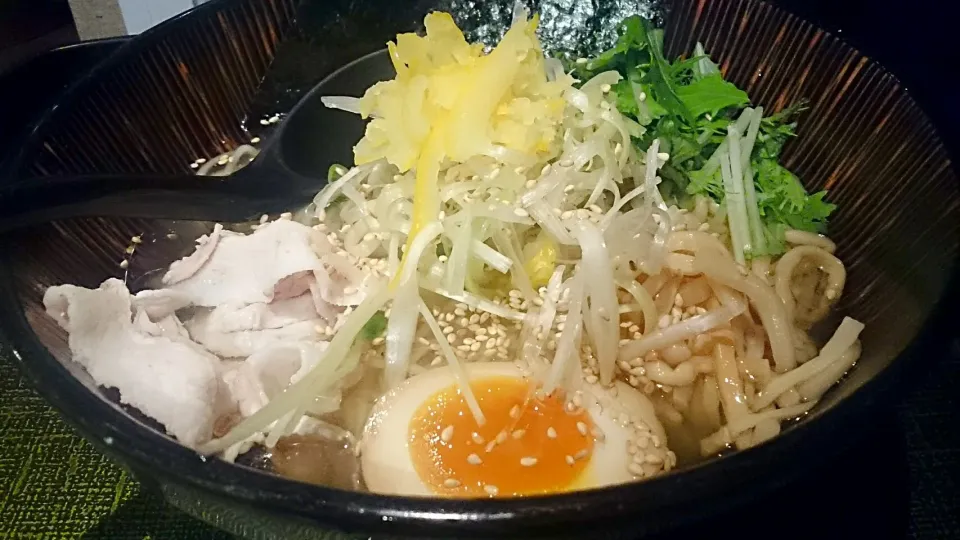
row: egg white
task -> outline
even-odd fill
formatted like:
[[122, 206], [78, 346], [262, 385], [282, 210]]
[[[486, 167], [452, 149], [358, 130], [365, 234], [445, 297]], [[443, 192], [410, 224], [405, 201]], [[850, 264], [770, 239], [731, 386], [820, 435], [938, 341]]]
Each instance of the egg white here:
[[[450, 368], [443, 367], [431, 370], [411, 378], [382, 397], [375, 405], [364, 431], [360, 444], [362, 474], [368, 489], [376, 493], [416, 496], [439, 496], [420, 477], [415, 468], [409, 446], [409, 426], [416, 412], [426, 399], [457, 383]], [[640, 418], [662, 439], [664, 451], [666, 439], [662, 428], [653, 413], [653, 406], [646, 397], [627, 385], [617, 385], [620, 399], [612, 398], [605, 389], [595, 385], [587, 385], [585, 396], [597, 396], [585, 407], [595, 426], [603, 433], [602, 440], [596, 440], [586, 468], [565, 491], [579, 490], [629, 482], [636, 478], [628, 470], [632, 457], [628, 452], [632, 430], [629, 422]], [[521, 371], [514, 363], [499, 362], [466, 365], [469, 378], [478, 379], [501, 376], [524, 379]], [[632, 420], [624, 423], [622, 412]]]

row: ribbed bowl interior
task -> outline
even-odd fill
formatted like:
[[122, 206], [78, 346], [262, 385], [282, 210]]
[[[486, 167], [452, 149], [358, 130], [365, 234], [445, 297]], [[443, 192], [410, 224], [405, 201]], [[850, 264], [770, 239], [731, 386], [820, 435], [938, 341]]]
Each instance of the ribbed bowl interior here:
[[[892, 363], [917, 334], [956, 270], [960, 193], [950, 159], [927, 118], [892, 74], [836, 37], [770, 5], [756, 0], [678, 0], [661, 6], [635, 1], [570, 2], [551, 0], [530, 6], [542, 14], [545, 46], [590, 53], [609, 40], [616, 21], [630, 13], [659, 13], [665, 21], [668, 53], [690, 52], [700, 40], [728, 77], [770, 113], [802, 98], [811, 104], [800, 120], [799, 137], [788, 144], [784, 162], [811, 190], [828, 189], [828, 199], [839, 206], [829, 230], [850, 273], [839, 310], [867, 323], [861, 364], [817, 407], [814, 416], [843, 399]], [[397, 32], [416, 29], [428, 9], [450, 10], [471, 37], [493, 39], [510, 23], [512, 2], [354, 0], [299, 3], [292, 0], [217, 0], [130, 43], [47, 118], [24, 150], [15, 181], [48, 174], [104, 172], [185, 172], [192, 161], [228, 150], [260, 133], [260, 116], [289, 110], [303, 92], [336, 67], [380, 47]], [[23, 231], [14, 242], [19, 247], [9, 255], [16, 289], [25, 314], [41, 342], [58, 359], [70, 364], [64, 333], [42, 312], [41, 296], [47, 286], [70, 282], [94, 288], [107, 277], [138, 279], [182, 255], [207, 224], [118, 219], [72, 219]], [[131, 257], [124, 253], [134, 234], [145, 240]], [[125, 271], [118, 263], [127, 257], [131, 264]], [[84, 374], [77, 375], [92, 388]]]

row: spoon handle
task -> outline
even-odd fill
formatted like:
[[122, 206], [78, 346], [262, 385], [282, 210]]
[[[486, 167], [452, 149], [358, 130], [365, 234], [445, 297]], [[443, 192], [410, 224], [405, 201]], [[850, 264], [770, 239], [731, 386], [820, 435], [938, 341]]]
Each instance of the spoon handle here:
[[73, 217], [104, 216], [207, 221], [240, 222], [250, 219], [269, 209], [269, 202], [261, 198], [252, 198], [228, 188], [227, 182], [216, 178], [191, 176], [150, 176], [93, 175], [74, 177], [54, 177], [31, 179], [0, 188], [0, 233], [35, 224]]

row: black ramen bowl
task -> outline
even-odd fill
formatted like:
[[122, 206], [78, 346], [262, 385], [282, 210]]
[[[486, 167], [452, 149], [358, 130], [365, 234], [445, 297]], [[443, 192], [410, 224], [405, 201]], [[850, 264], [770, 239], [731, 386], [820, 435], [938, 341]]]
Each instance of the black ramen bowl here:
[[[589, 55], [610, 41], [618, 19], [635, 12], [659, 17], [666, 27], [668, 53], [688, 52], [701, 40], [730, 79], [771, 112], [802, 98], [811, 101], [796, 138], [787, 148], [784, 162], [814, 190], [829, 189], [829, 200], [839, 205], [830, 232], [849, 271], [848, 290], [838, 310], [865, 322], [863, 355], [856, 369], [821, 401], [808, 417], [759, 447], [727, 455], [641, 483], [565, 495], [511, 500], [460, 501], [416, 499], [347, 492], [294, 482], [250, 468], [198, 456], [117, 403], [70, 359], [65, 333], [44, 312], [41, 299], [45, 287], [66, 282], [94, 288], [107, 277], [126, 277], [135, 289], [145, 276], [183, 254], [210, 224], [121, 219], [72, 219], [24, 230], [1, 239], [0, 324], [22, 368], [43, 395], [93, 444], [131, 470], [145, 485], [161, 490], [174, 505], [201, 519], [244, 537], [270, 539], [372, 537], [381, 538], [634, 538], [741, 505], [794, 478], [853, 440], [867, 421], [870, 407], [894, 385], [912, 359], [920, 358], [955, 291], [960, 193], [950, 159], [928, 120], [894, 76], [834, 36], [758, 0], [679, 0], [661, 5], [632, 0], [589, 2], [539, 0], [529, 6], [541, 13], [545, 47]], [[45, 175], [77, 173], [182, 173], [196, 159], [227, 151], [255, 136], [270, 137], [260, 118], [288, 110], [306, 90], [341, 65], [384, 46], [397, 32], [416, 30], [428, 10], [449, 10], [472, 39], [493, 42], [510, 22], [513, 2], [461, 0], [335, 0], [299, 3], [295, 0], [214, 0], [131, 41], [72, 88], [29, 137], [3, 181], [18, 182]], [[132, 256], [124, 252], [135, 234], [145, 239]]]

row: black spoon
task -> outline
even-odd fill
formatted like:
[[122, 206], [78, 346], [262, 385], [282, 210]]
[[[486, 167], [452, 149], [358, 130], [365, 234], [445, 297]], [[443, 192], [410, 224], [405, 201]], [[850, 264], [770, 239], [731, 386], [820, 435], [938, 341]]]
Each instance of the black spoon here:
[[320, 100], [325, 95], [360, 95], [376, 82], [393, 78], [395, 72], [384, 50], [363, 57], [337, 70], [314, 87], [294, 108], [254, 160], [244, 168], [224, 177], [196, 176], [94, 175], [32, 179], [0, 188], [0, 233], [30, 225], [72, 217], [104, 216], [209, 221], [232, 223], [249, 221], [262, 215], [298, 209], [306, 205], [325, 184], [329, 167], [334, 163], [352, 163], [352, 147], [363, 135], [364, 123], [357, 115], [328, 108]]

